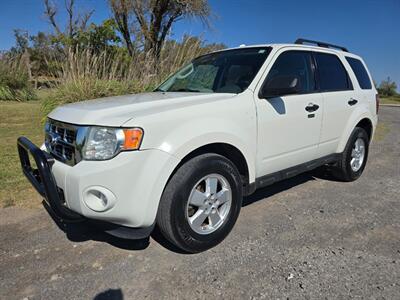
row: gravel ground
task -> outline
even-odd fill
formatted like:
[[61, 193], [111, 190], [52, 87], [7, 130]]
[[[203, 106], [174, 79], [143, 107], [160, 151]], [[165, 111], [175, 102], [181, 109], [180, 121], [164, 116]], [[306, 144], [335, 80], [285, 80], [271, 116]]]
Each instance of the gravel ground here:
[[200, 254], [190, 255], [178, 253], [156, 235], [148, 241], [129, 241], [119, 240], [97, 232], [91, 227], [75, 225], [60, 229], [43, 209], [29, 210], [10, 208], [0, 210], [0, 299], [127, 299], [196, 298], [291, 299], [343, 299], [356, 298], [379, 299], [400, 299], [400, 108], [383, 107], [380, 114], [380, 121], [386, 129], [385, 137], [373, 143], [368, 164], [362, 177], [354, 183], [342, 183], [329, 180], [319, 172], [304, 174], [258, 191], [252, 196], [247, 198], [235, 228], [224, 242], [212, 250]]

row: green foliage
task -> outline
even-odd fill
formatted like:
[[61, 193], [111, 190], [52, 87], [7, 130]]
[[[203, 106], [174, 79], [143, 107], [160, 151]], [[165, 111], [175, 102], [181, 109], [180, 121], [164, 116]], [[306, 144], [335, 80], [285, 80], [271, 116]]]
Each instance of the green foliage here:
[[12, 52], [20, 54], [22, 53], [28, 48], [29, 40], [28, 32], [24, 30], [19, 29], [15, 29], [14, 31], [15, 43], [15, 47], [12, 48], [11, 51]]
[[13, 61], [2, 59], [4, 60], [0, 60], [0, 100], [8, 100], [25, 101], [37, 99], [35, 93], [29, 81], [28, 75], [21, 65], [20, 61]]
[[387, 80], [382, 81], [380, 85], [379, 86], [378, 91], [381, 96], [384, 96], [389, 97], [397, 95], [397, 86], [395, 82], [390, 79], [390, 77], [388, 77]]
[[117, 34], [115, 21], [112, 19], [107, 19], [99, 25], [93, 23], [84, 30], [82, 29], [78, 31], [77, 35], [73, 44], [74, 48], [78, 47], [81, 49], [85, 49], [89, 48], [95, 52], [95, 53], [99, 53], [103, 51], [113, 51], [117, 48], [117, 44], [121, 42], [120, 38]]
[[59, 44], [55, 40], [53, 36], [42, 32], [38, 32], [37, 35], [30, 36], [30, 44], [28, 50], [31, 68], [32, 75], [35, 79], [40, 76], [51, 76], [56, 73], [60, 71], [60, 65], [55, 62], [63, 57], [63, 50]]

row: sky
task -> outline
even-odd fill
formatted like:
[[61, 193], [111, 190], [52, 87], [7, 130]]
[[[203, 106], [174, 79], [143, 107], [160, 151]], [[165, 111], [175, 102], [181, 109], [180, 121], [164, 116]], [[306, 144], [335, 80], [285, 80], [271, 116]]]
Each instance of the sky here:
[[[347, 47], [350, 51], [363, 57], [367, 64], [375, 81], [379, 83], [389, 76], [396, 82], [400, 91], [400, 0], [257, 0], [208, 0], [214, 13], [211, 28], [205, 27], [201, 22], [194, 20], [182, 20], [174, 26], [171, 38], [180, 40], [184, 34], [202, 35], [205, 40], [210, 43], [223, 43], [231, 48], [242, 44], [246, 45], [268, 43], [291, 43], [300, 37], [327, 42]], [[1, 0], [0, 21], [0, 49], [8, 49], [14, 44], [13, 29], [27, 29], [31, 35], [41, 31], [50, 31], [51, 27], [43, 16], [43, 0]], [[77, 8], [84, 10], [95, 10], [91, 21], [97, 23], [111, 16], [105, 0], [77, 0]], [[64, 0], [54, 0], [60, 7], [58, 19], [60, 23], [65, 22], [65, 13], [63, 9]]]

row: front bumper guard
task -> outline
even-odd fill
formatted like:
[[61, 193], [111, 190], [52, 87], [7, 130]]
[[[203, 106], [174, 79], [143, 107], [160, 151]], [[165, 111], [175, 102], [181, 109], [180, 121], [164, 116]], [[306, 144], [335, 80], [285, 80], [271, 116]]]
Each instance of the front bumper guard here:
[[[63, 191], [58, 188], [51, 169], [55, 161], [51, 155], [39, 148], [28, 139], [25, 137], [18, 137], [17, 144], [19, 156], [23, 173], [36, 190], [45, 200], [51, 210], [54, 214], [61, 222], [65, 221], [69, 222], [82, 221], [86, 219], [85, 217], [69, 209], [65, 204]], [[148, 237], [154, 229], [154, 224], [151, 226], [143, 228], [132, 228], [97, 220], [90, 220], [98, 227], [109, 234], [120, 238], [129, 239], [142, 239]], [[35, 161], [37, 168], [33, 168], [30, 161], [29, 154], [32, 156]]]
[[[65, 206], [64, 196], [62, 191], [60, 191], [56, 184], [55, 180], [51, 171], [52, 166], [54, 163], [54, 159], [51, 155], [34, 145], [30, 140], [25, 137], [20, 137], [17, 141], [18, 152], [23, 173], [35, 189], [40, 194], [59, 217], [66, 220], [78, 220], [83, 218], [82, 216], [72, 211]], [[30, 153], [35, 161], [37, 169], [33, 168], [30, 161], [29, 155]]]

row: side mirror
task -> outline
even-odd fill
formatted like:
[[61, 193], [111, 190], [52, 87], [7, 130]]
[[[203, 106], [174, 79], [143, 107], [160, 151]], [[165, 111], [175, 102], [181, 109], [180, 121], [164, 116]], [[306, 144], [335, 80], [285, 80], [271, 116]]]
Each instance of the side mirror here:
[[289, 75], [285, 76], [277, 76], [270, 79], [266, 81], [266, 82], [262, 87], [259, 93], [259, 98], [264, 99], [269, 98], [286, 95], [296, 94], [301, 91], [301, 86], [299, 78], [296, 76]]

